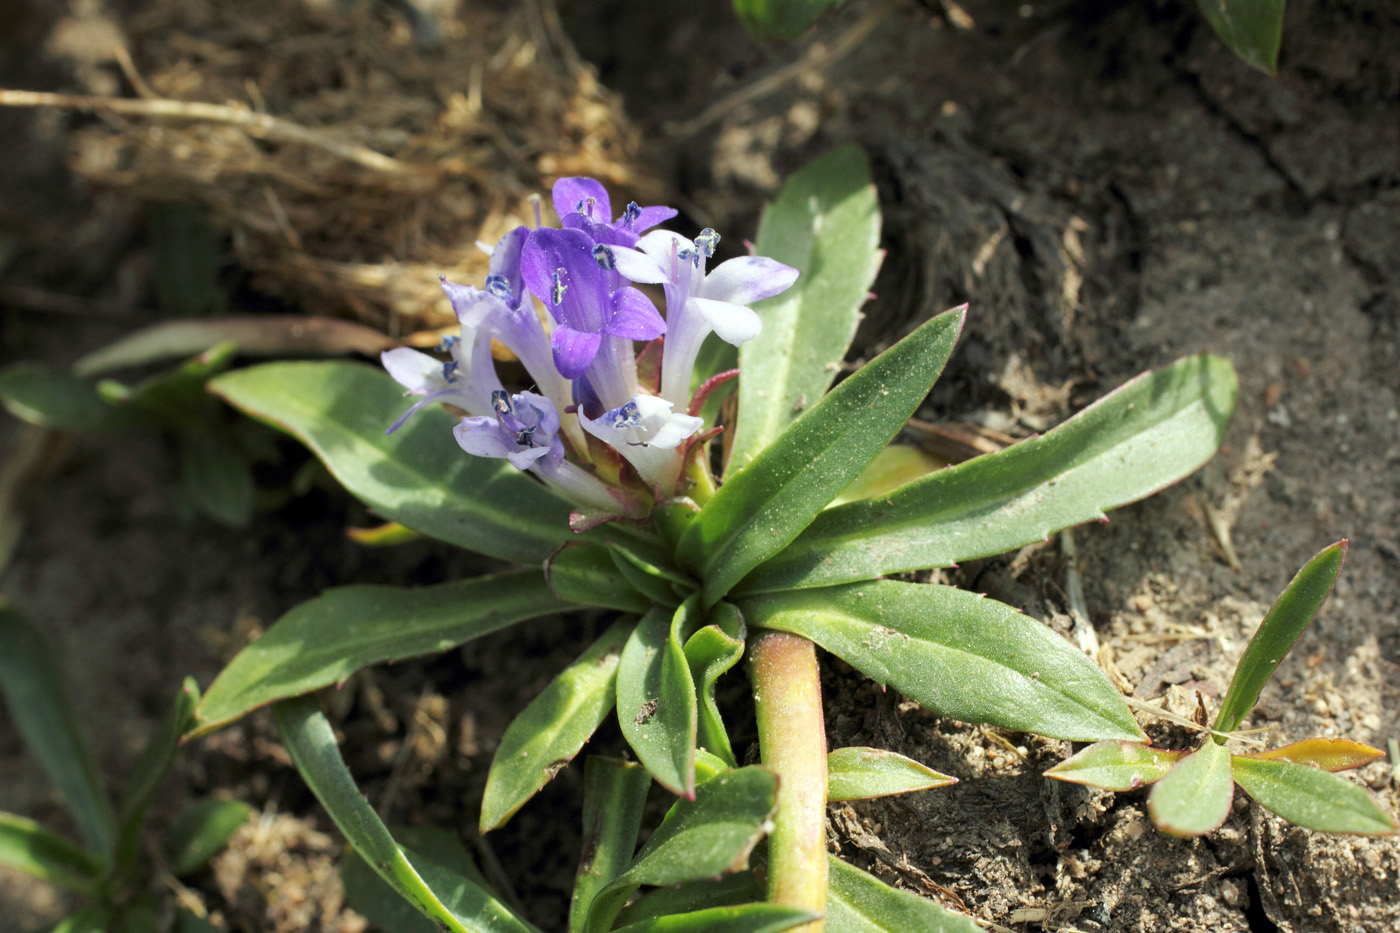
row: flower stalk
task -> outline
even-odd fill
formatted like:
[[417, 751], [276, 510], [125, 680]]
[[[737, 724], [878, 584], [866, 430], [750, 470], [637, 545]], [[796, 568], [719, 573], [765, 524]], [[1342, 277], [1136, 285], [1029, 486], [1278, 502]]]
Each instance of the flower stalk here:
[[[767, 631], [754, 638], [749, 649], [749, 667], [753, 687], [762, 762], [776, 772], [779, 778], [776, 813], [768, 847], [768, 898], [771, 903], [824, 913], [828, 882], [826, 843], [827, 761], [826, 735], [815, 646], [809, 639], [783, 632]], [[825, 921], [817, 920], [795, 929], [800, 933], [822, 933]]]

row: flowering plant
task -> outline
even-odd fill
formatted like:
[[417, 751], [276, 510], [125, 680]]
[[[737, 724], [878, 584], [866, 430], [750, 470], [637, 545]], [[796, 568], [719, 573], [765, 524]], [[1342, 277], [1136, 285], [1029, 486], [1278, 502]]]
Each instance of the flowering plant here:
[[[1233, 407], [1237, 384], [1228, 360], [1198, 355], [1137, 378], [1047, 434], [945, 470], [907, 472], [885, 451], [940, 374], [963, 327], [965, 307], [936, 316], [832, 388], [879, 262], [879, 215], [862, 154], [849, 148], [824, 155], [791, 179], [763, 217], [754, 254], [712, 264], [719, 237], [706, 229], [692, 239], [656, 226], [676, 216], [669, 208], [628, 206], [616, 214], [601, 184], [564, 178], [553, 189], [561, 227], [516, 228], [491, 248], [490, 273], [480, 288], [443, 283], [461, 327], [436, 356], [399, 348], [382, 360], [392, 379], [356, 363], [277, 363], [222, 375], [211, 388], [235, 405], [300, 437], [349, 489], [388, 521], [523, 567], [428, 588], [344, 587], [294, 609], [230, 662], [199, 703], [191, 736], [209, 732], [269, 702], [292, 760], [355, 848], [388, 884], [447, 930], [531, 930], [486, 887], [395, 840], [360, 794], [311, 693], [372, 663], [444, 650], [523, 619], [589, 606], [613, 611], [612, 623], [516, 717], [497, 748], [480, 809], [483, 832], [502, 825], [581, 750], [601, 723], [614, 715], [637, 763], [591, 757], [585, 770], [585, 849], [568, 922], [569, 930], [854, 929], [873, 916], [892, 929], [974, 930], [970, 921], [827, 857], [825, 803], [933, 787], [952, 781], [904, 758], [872, 749], [826, 749], [815, 647], [951, 718], [1078, 741], [1141, 741], [1143, 733], [1119, 694], [1093, 662], [1041, 624], [1000, 603], [954, 587], [894, 577], [1018, 548], [1152, 492], [1190, 473], [1215, 452]], [[715, 686], [744, 657], [752, 680], [761, 763], [739, 766]], [[678, 798], [638, 851], [645, 794], [653, 780]], [[506, 387], [492, 362], [493, 340], [520, 359], [531, 386]], [[737, 417], [713, 421], [733, 370], [737, 348]], [[643, 287], [664, 295], [664, 315]], [[418, 397], [405, 414], [403, 389]]]

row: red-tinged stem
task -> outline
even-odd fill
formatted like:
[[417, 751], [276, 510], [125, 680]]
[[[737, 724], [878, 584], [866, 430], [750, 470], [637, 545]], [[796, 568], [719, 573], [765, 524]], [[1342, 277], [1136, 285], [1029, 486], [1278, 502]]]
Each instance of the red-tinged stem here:
[[[749, 663], [754, 692], [762, 762], [777, 773], [779, 781], [774, 827], [768, 842], [768, 901], [821, 913], [825, 911], [828, 879], [826, 844], [827, 752], [819, 675], [814, 644], [803, 637], [771, 630], [754, 638], [749, 649]], [[802, 933], [820, 933], [824, 922], [819, 920], [795, 929]]]

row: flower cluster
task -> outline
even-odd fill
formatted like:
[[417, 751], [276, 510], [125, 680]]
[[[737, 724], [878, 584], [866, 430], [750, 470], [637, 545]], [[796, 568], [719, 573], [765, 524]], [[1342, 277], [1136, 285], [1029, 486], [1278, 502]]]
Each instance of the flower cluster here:
[[[706, 273], [720, 236], [708, 228], [692, 240], [656, 226], [676, 216], [674, 208], [629, 204], [614, 220], [607, 191], [593, 178], [562, 178], [553, 187], [553, 203], [561, 228], [516, 227], [493, 247], [483, 289], [442, 281], [460, 325], [460, 335], [442, 341], [446, 360], [405, 347], [383, 353], [384, 368], [413, 395], [423, 396], [389, 431], [427, 403], [448, 403], [468, 413], [453, 432], [467, 454], [507, 459], [514, 467], [534, 473], [578, 505], [600, 513], [638, 515], [644, 508], [637, 485], [657, 500], [676, 495], [686, 441], [700, 430], [703, 420], [690, 413], [692, 372], [702, 344], [711, 331], [735, 346], [758, 335], [762, 324], [750, 304], [785, 291], [797, 278], [797, 270], [757, 255], [730, 259]], [[520, 359], [538, 391], [510, 392], [501, 384], [490, 353], [493, 338]], [[650, 385], [639, 378], [634, 341], [660, 343], [660, 376]], [[603, 482], [598, 466], [608, 447], [629, 464], [641, 484], [630, 483], [626, 470], [611, 470], [620, 482]], [[637, 284], [662, 286], [666, 310], [663, 316]], [[601, 453], [588, 434], [607, 445]]]

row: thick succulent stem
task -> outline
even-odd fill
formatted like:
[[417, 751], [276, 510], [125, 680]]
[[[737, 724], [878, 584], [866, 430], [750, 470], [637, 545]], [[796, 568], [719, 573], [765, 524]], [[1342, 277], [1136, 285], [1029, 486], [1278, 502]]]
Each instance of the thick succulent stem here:
[[[749, 653], [762, 761], [779, 775], [777, 810], [768, 844], [768, 898], [772, 903], [825, 912], [828, 877], [826, 846], [827, 748], [819, 677], [814, 644], [805, 638], [782, 632], [764, 632], [751, 641]], [[820, 933], [824, 926], [821, 920], [797, 928], [802, 933]]]

